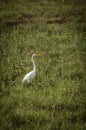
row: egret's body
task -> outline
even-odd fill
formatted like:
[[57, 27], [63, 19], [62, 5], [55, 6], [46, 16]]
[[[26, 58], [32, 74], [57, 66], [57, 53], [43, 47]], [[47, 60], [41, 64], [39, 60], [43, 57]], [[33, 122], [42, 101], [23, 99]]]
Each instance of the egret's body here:
[[34, 79], [34, 77], [36, 74], [33, 70], [32, 71], [26, 74], [22, 81], [22, 83], [25, 82], [29, 83], [30, 82]]
[[34, 78], [34, 77], [36, 74], [36, 66], [33, 58], [35, 58], [33, 57], [37, 55], [35, 54], [33, 54], [31, 58], [33, 65], [33, 70], [25, 75], [25, 76], [22, 81], [22, 83], [27, 82], [27, 83], [31, 82]]

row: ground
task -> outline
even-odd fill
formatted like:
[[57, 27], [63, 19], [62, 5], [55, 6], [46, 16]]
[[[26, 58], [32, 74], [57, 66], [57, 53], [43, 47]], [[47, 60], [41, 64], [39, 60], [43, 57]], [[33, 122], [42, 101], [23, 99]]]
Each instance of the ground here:
[[[84, 1], [71, 0], [65, 1], [56, 0], [50, 1], [46, 0], [42, 1], [37, 0], [27, 0], [19, 1], [21, 0], [14, 1], [4, 0], [0, 2], [0, 50], [0, 59], [1, 63], [0, 82], [1, 85], [0, 90], [0, 105], [1, 109], [0, 114], [1, 130], [5, 130], [6, 129], [10, 130], [15, 129], [24, 130], [86, 130], [86, 121], [85, 117], [86, 113], [86, 89], [85, 85], [86, 77], [86, 43], [85, 45], [86, 39], [86, 9]], [[25, 74], [32, 70], [31, 55], [34, 53], [39, 53], [43, 56], [34, 58], [36, 63], [37, 73], [32, 83], [28, 84], [22, 84], [22, 80]]]

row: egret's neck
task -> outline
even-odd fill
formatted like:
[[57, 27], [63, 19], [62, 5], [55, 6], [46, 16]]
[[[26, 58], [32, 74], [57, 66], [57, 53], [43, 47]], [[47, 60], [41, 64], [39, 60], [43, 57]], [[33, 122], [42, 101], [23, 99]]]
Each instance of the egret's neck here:
[[33, 57], [34, 59], [33, 55], [31, 59], [32, 60], [33, 66], [33, 70], [36, 71], [36, 67]]

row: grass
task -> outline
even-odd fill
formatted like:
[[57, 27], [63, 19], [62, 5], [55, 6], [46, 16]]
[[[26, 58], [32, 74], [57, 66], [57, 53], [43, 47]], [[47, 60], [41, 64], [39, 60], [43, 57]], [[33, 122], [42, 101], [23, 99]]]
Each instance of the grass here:
[[[29, 2], [26, 0], [22, 1], [22, 2], [18, 0], [17, 2], [13, 1], [14, 2], [5, 1], [1, 2], [0, 13], [1, 24], [0, 25], [1, 32], [0, 33], [0, 45], [1, 49], [0, 53], [1, 69], [0, 83], [1, 85], [0, 90], [0, 94], [1, 98], [0, 101], [1, 109], [0, 118], [1, 126], [1, 130], [9, 129], [10, 130], [14, 129], [25, 130], [23, 129], [32, 130], [85, 130], [86, 126], [85, 122], [86, 106], [86, 92], [85, 84], [86, 75], [85, 77], [86, 63], [85, 57], [86, 55], [86, 44], [85, 46], [86, 38], [85, 39], [86, 31], [86, 22], [83, 16], [85, 17], [85, 6], [80, 4], [73, 6], [67, 3], [58, 1], [58, 2], [54, 1], [49, 3], [49, 1], [37, 2]], [[37, 74], [35, 78], [32, 83], [28, 84], [22, 84], [22, 80], [25, 74], [32, 69], [31, 55], [34, 53], [43, 53], [42, 57], [35, 58], [37, 69]]]

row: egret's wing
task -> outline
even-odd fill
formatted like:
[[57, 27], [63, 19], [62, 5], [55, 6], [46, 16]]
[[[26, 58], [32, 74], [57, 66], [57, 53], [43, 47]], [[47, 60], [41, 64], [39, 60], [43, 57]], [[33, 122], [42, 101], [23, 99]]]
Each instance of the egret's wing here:
[[36, 72], [32, 71], [28, 73], [27, 73], [23, 79], [23, 81], [22, 82], [28, 81], [26, 82], [31, 82], [35, 75], [35, 73]]

